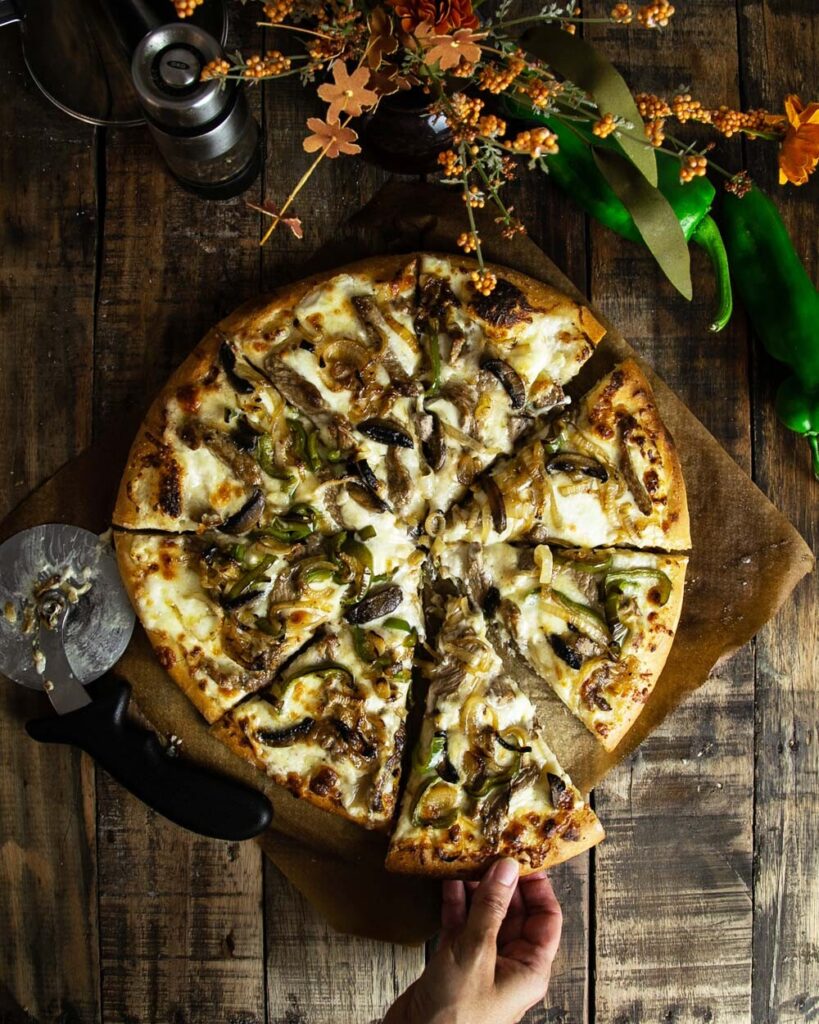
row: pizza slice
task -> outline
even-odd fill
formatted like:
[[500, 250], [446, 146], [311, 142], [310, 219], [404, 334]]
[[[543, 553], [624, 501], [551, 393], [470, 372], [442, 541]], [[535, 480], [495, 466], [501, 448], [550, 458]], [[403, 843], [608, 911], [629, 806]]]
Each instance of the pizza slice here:
[[407, 698], [411, 682], [414, 648], [422, 629], [419, 603], [407, 598], [399, 616], [388, 615], [361, 627], [342, 623], [331, 626], [266, 689], [237, 706], [211, 728], [217, 738], [297, 796], [330, 811], [346, 816], [367, 828], [385, 828], [394, 816], [406, 730]]
[[581, 398], [577, 406], [549, 425], [548, 429], [482, 478], [472, 501], [452, 511], [446, 534], [451, 541], [479, 536], [486, 542], [500, 541], [553, 542], [585, 548], [620, 545], [667, 550], [687, 550], [691, 543], [685, 484], [673, 440], [661, 420], [650, 385], [635, 361], [629, 360], [617, 366]]
[[671, 649], [682, 607], [687, 556], [612, 549], [585, 551], [554, 548], [544, 545], [526, 549], [501, 542], [483, 547], [475, 543], [451, 546], [441, 554], [440, 569], [446, 577], [462, 580], [472, 602], [499, 618], [522, 656], [607, 750], [613, 750], [633, 725], [655, 685]]
[[121, 573], [132, 602], [163, 667], [210, 723], [248, 694], [257, 691], [271, 681], [283, 664], [309, 641], [320, 626], [343, 617], [360, 624], [383, 608], [400, 615], [401, 606], [415, 594], [414, 564], [418, 556], [408, 541], [379, 543], [371, 532], [322, 534], [316, 531], [282, 539], [258, 532], [234, 539], [219, 533], [164, 535], [115, 533], [115, 541]]
[[426, 447], [435, 473], [435, 491], [429, 495], [431, 508], [446, 510], [452, 502], [460, 499], [477, 475], [500, 455], [510, 452], [518, 438], [531, 429], [537, 418], [552, 412], [567, 402], [563, 387], [579, 370], [606, 332], [587, 309], [548, 286], [503, 267], [490, 267], [499, 277], [495, 289], [488, 297], [476, 291], [471, 276], [478, 264], [466, 258], [426, 255], [421, 258], [416, 330], [424, 355], [424, 402]]
[[531, 702], [503, 671], [501, 661], [486, 638], [482, 616], [469, 610], [466, 599], [452, 599], [437, 644], [438, 661], [428, 672], [429, 686], [425, 716], [387, 858], [387, 869], [401, 872], [465, 878], [479, 876], [489, 862], [508, 855], [519, 861], [522, 874], [550, 867], [598, 843], [605, 836], [600, 823], [542, 738]]

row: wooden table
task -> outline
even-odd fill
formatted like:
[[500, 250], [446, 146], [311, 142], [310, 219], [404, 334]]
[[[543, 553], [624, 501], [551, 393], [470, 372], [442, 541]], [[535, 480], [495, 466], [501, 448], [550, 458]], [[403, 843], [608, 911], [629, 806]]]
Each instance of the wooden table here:
[[[610, 836], [603, 847], [553, 872], [565, 915], [564, 939], [546, 1005], [529, 1013], [528, 1024], [683, 1022], [805, 1023], [819, 1019], [819, 607], [815, 577], [807, 578], [778, 617], [597, 789], [593, 800]], [[393, 947], [333, 933], [252, 844], [222, 844], [189, 835], [157, 819], [79, 754], [32, 743], [19, 723], [36, 711], [37, 697], [7, 683], [0, 692], [0, 1022], [72, 1024], [362, 1024], [373, 1021], [424, 966], [425, 949]], [[172, 183], [144, 129], [93, 130], [67, 118], [45, 102], [25, 74], [14, 29], [0, 33], [0, 211], [2, 215], [0, 445], [1, 510], [8, 510], [94, 438], [137, 422], [152, 395], [212, 322], [264, 287], [299, 276], [303, 262], [387, 178], [383, 172], [351, 160], [328, 161], [303, 192], [304, 241], [282, 230], [260, 251], [258, 218], [239, 199], [221, 205], [198, 201]], [[778, 371], [752, 341], [741, 310], [723, 335], [708, 334], [713, 279], [701, 253], [694, 252], [695, 301], [686, 305], [665, 282], [645, 252], [590, 223], [542, 179], [530, 177], [514, 188], [514, 201], [535, 239], [622, 330], [763, 489], [815, 546], [819, 486], [809, 475], [807, 446], [778, 425], [771, 408]], [[688, 0], [664, 34], [595, 29], [636, 88], [671, 93], [687, 82], [704, 102], [775, 106], [791, 91], [819, 98], [819, 30], [814, 2]], [[247, 198], [281, 197], [304, 161], [303, 121], [316, 102], [289, 79], [251, 94], [268, 146], [263, 177]], [[719, 148], [724, 164], [747, 167], [776, 197], [813, 276], [819, 266], [819, 187], [777, 189], [771, 150], [735, 139]]]

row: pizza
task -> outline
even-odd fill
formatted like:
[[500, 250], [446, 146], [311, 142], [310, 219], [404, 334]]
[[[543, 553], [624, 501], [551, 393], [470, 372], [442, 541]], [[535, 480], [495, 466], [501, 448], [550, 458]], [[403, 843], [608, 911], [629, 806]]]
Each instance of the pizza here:
[[[124, 584], [161, 664], [204, 717], [217, 739], [296, 796], [371, 829], [393, 830], [388, 865], [395, 870], [471, 877], [495, 856], [510, 854], [528, 871], [558, 862], [602, 839], [602, 826], [545, 743], [520, 674], [506, 672], [493, 643], [508, 646], [528, 678], [552, 689], [609, 750], [622, 740], [648, 698], [670, 650], [682, 602], [689, 527], [684, 483], [673, 444], [642, 371], [630, 360], [605, 375], [574, 405], [566, 391], [605, 333], [585, 306], [516, 272], [495, 266], [498, 285], [488, 297], [474, 290], [472, 260], [437, 254], [412, 254], [373, 259], [296, 283], [242, 307], [210, 332], [157, 396], [134, 441], [112, 517]], [[415, 693], [429, 690], [418, 729], [407, 712]]]
[[604, 835], [602, 826], [541, 736], [532, 704], [514, 681], [504, 674], [502, 663], [486, 637], [484, 620], [463, 598], [450, 600], [438, 639], [435, 661], [427, 673], [429, 686], [425, 717], [414, 755], [398, 823], [391, 840], [386, 867], [403, 872], [474, 878], [497, 856], [516, 857], [524, 873], [548, 868], [600, 842]]
[[634, 361], [628, 359], [605, 376], [569, 410], [482, 479], [474, 501], [452, 510], [448, 533], [450, 540], [468, 538], [477, 531], [485, 541], [551, 542], [588, 548], [619, 545], [682, 551], [690, 548], [690, 530], [684, 481], [673, 441], [661, 420], [647, 379]]
[[665, 664], [681, 614], [687, 556], [615, 549], [575, 550], [545, 546], [519, 547], [503, 542], [482, 547], [475, 543], [448, 546], [442, 557], [441, 571], [451, 579], [461, 580], [474, 605], [500, 621], [521, 655], [608, 751], [614, 749], [639, 716]]

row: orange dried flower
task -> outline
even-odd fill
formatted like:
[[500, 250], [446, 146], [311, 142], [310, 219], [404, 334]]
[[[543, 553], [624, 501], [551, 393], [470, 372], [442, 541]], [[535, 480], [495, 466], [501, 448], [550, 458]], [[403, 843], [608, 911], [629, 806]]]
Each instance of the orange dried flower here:
[[779, 150], [779, 184], [791, 183], [795, 185], [804, 185], [819, 163], [819, 103], [814, 102], [804, 106], [798, 96], [789, 94], [784, 104], [788, 125]]
[[401, 26], [405, 32], [411, 33], [423, 23], [428, 23], [437, 34], [445, 34], [458, 28], [477, 28], [479, 23], [472, 7], [472, 0], [387, 0], [388, 4], [394, 9], [401, 22]]
[[371, 107], [377, 102], [378, 94], [366, 88], [370, 75], [368, 68], [358, 68], [350, 75], [343, 63], [338, 62], [333, 65], [333, 82], [324, 84], [318, 87], [317, 92], [320, 98], [329, 103], [327, 118], [328, 122], [337, 122], [341, 113], [358, 116], [367, 108]]
[[416, 36], [426, 50], [425, 56], [428, 63], [433, 65], [437, 62], [441, 70], [448, 70], [455, 67], [463, 60], [474, 63], [480, 59], [481, 53], [477, 40], [484, 37], [476, 35], [471, 29], [460, 29], [449, 35], [436, 35], [428, 24], [419, 27]]
[[307, 126], [313, 134], [303, 140], [303, 147], [306, 152], [315, 152], [324, 149], [324, 155], [330, 158], [335, 158], [342, 154], [355, 155], [361, 152], [360, 146], [355, 144], [358, 137], [353, 129], [342, 126], [338, 123], [329, 123], [318, 118], [312, 117], [307, 120]]
[[370, 35], [366, 48], [366, 55], [368, 66], [376, 71], [380, 66], [384, 57], [395, 52], [399, 45], [393, 31], [393, 21], [382, 6], [378, 6], [371, 12], [368, 23]]

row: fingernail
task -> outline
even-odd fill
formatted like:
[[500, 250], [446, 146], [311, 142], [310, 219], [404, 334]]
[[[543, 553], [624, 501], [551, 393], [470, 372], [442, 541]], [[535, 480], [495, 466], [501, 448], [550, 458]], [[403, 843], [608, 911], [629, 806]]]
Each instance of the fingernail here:
[[497, 862], [494, 871], [494, 879], [500, 884], [507, 887], [513, 887], [517, 881], [519, 874], [519, 867], [517, 862], [513, 859], [507, 858]]

